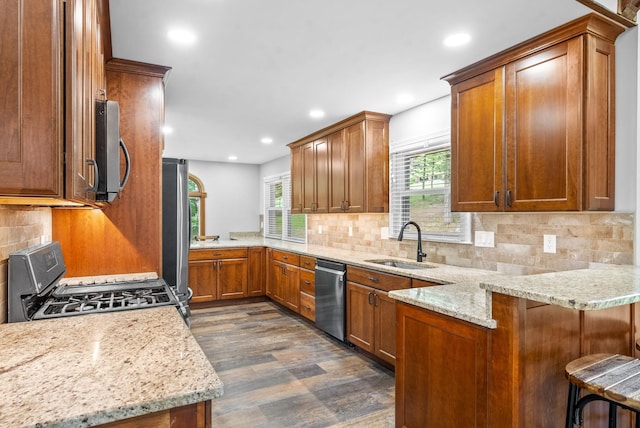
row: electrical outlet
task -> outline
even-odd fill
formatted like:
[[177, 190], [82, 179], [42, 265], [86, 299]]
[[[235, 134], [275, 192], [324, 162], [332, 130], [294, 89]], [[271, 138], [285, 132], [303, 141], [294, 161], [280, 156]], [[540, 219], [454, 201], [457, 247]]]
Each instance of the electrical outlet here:
[[381, 235], [381, 239], [385, 240], [388, 239], [389, 239], [389, 228], [387, 227], [381, 227], [380, 230]]
[[323, 229], [322, 225], [319, 225], [318, 228], [318, 234], [322, 234]]
[[543, 251], [546, 253], [556, 253], [556, 235], [550, 235], [544, 234], [543, 237]]
[[348, 228], [348, 236], [351, 237], [353, 236], [353, 228], [354, 227], [350, 226]]
[[476, 247], [487, 247], [494, 248], [494, 232], [488, 231], [475, 231], [475, 241], [474, 243]]

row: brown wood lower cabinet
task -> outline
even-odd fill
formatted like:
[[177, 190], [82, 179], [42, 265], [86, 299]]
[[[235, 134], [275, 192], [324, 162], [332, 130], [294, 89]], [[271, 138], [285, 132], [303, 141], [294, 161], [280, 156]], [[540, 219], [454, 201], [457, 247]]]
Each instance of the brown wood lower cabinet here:
[[269, 269], [267, 289], [267, 296], [295, 312], [300, 313], [300, 257], [299, 255], [278, 250], [270, 250], [269, 261]]
[[[396, 364], [396, 426], [412, 428], [427, 427], [487, 427], [487, 357], [489, 337], [486, 329], [466, 322], [398, 302], [396, 307], [398, 328]], [[562, 423], [559, 419], [557, 426]]]
[[212, 424], [211, 419], [211, 401], [201, 402], [140, 416], [106, 424], [100, 425], [103, 428], [211, 428]]
[[248, 296], [248, 248], [236, 248], [234, 249], [205, 249], [191, 250], [189, 254], [189, 285], [193, 291], [192, 303], [208, 302], [227, 299], [244, 298]]
[[396, 317], [395, 300], [388, 297], [387, 291], [398, 289], [407, 289], [411, 287], [411, 279], [407, 278], [349, 266], [347, 276], [347, 340], [356, 346], [390, 364], [395, 364], [396, 344]]

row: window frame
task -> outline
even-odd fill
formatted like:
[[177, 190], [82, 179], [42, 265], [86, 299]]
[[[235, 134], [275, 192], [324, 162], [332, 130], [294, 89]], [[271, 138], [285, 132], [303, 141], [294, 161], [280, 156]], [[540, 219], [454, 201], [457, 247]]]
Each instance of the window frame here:
[[[296, 214], [296, 216], [303, 216], [304, 220], [304, 238], [293, 237], [291, 234], [292, 215], [291, 210], [291, 174], [287, 172], [285, 173], [264, 177], [263, 181], [264, 191], [263, 231], [264, 237], [274, 239], [299, 243], [307, 243], [307, 218], [305, 214]], [[270, 205], [272, 191], [269, 187], [277, 183], [282, 183], [282, 203], [280, 207]], [[274, 212], [281, 212], [282, 221], [280, 234], [273, 233], [270, 229], [270, 214]]]
[[[193, 181], [197, 186], [199, 190], [198, 192], [189, 192], [188, 195], [189, 199], [193, 198], [197, 198], [200, 200], [199, 203], [200, 210], [199, 215], [199, 226], [200, 236], [206, 236], [205, 221], [205, 203], [207, 195], [204, 189], [204, 185], [201, 179], [189, 172], [188, 177], [188, 181]], [[190, 229], [191, 231], [194, 225], [190, 224]], [[191, 215], [190, 217], [190, 223], [191, 221]]]
[[[451, 150], [451, 141], [449, 130], [409, 139], [390, 144], [389, 161], [390, 176], [389, 187], [389, 236], [397, 238], [401, 227], [405, 222], [411, 220], [409, 210], [404, 208], [405, 205], [397, 201], [407, 196], [443, 194], [445, 200], [449, 207], [449, 211], [442, 213], [443, 219], [448, 215], [460, 215], [460, 233], [444, 232], [432, 233], [424, 227], [421, 232], [423, 241], [443, 242], [448, 243], [471, 244], [471, 213], [452, 213], [450, 209], [451, 205], [451, 179], [444, 187], [433, 189], [409, 189], [406, 182], [410, 177], [405, 171], [406, 163], [396, 158], [404, 155], [407, 159], [427, 153], [433, 153], [446, 150]], [[417, 240], [418, 234], [414, 227], [410, 227], [405, 232], [403, 238]], [[394, 181], [401, 179], [403, 183], [394, 183]]]

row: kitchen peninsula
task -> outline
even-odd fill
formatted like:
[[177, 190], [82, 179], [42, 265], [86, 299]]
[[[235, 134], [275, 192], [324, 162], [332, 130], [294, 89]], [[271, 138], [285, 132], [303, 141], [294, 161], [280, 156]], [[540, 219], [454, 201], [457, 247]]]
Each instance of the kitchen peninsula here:
[[161, 307], [0, 325], [0, 425], [15, 427], [39, 426], [44, 427], [82, 427], [99, 425], [127, 427], [142, 426], [167, 427], [210, 427], [210, 400], [222, 396], [223, 384], [174, 307]]

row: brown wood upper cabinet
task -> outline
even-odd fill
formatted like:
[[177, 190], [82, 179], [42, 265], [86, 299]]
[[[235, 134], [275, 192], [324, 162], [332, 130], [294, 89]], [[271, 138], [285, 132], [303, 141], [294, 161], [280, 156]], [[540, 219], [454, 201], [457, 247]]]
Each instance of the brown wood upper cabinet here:
[[365, 111], [344, 120], [290, 144], [291, 154], [291, 169], [292, 213], [361, 212], [388, 212], [388, 186], [389, 172], [388, 123], [391, 116], [383, 114]]
[[105, 99], [106, 83], [104, 66], [106, 43], [110, 43], [109, 24], [102, 21], [108, 19], [108, 2], [101, 0], [74, 0], [46, 2], [28, 2], [12, 0], [3, 5], [3, 32], [0, 49], [3, 53], [0, 63], [0, 76], [5, 108], [1, 107], [0, 138], [6, 146], [0, 154], [0, 193], [4, 203], [20, 203], [19, 197], [14, 201], [7, 198], [20, 196], [65, 199], [80, 203], [92, 203], [96, 197], [90, 190], [95, 180], [90, 159], [95, 157], [94, 99]]
[[451, 84], [452, 104], [452, 211], [532, 211], [613, 210], [614, 206], [615, 97], [614, 78], [614, 41], [625, 28], [596, 14], [589, 14], [444, 77]]

